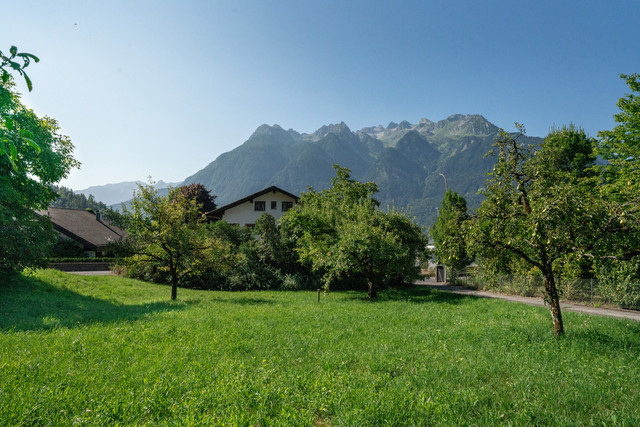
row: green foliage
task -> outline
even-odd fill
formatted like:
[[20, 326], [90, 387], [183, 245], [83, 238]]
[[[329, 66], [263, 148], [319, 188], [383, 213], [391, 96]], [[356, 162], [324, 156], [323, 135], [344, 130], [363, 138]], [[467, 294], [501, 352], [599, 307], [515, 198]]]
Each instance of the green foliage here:
[[247, 227], [241, 227], [236, 225], [232, 225], [225, 221], [218, 221], [209, 225], [210, 231], [216, 237], [226, 241], [236, 247], [239, 247], [251, 241], [252, 237], [252, 230]]
[[545, 288], [551, 309], [555, 333], [563, 334], [562, 320], [555, 280], [554, 267], [572, 255], [592, 246], [598, 237], [597, 232], [605, 213], [592, 197], [595, 182], [589, 171], [595, 157], [590, 152], [593, 142], [583, 131], [572, 126], [552, 130], [539, 150], [532, 146], [523, 146], [518, 140], [525, 128], [519, 126], [520, 133], [514, 136], [504, 132], [496, 142], [498, 159], [487, 181], [484, 201], [471, 225], [471, 241], [482, 262], [517, 258], [531, 267], [538, 269], [545, 279]]
[[222, 269], [211, 266], [192, 276], [189, 281], [185, 281], [183, 286], [201, 289], [215, 289], [239, 291], [269, 289], [277, 289], [279, 285], [277, 270], [269, 268], [261, 262], [256, 253], [256, 243], [250, 228], [231, 225], [224, 221], [218, 221], [207, 225], [207, 233], [224, 244], [226, 249], [225, 254], [228, 259], [228, 268]]
[[218, 221], [207, 225], [207, 233], [226, 245], [227, 268], [223, 269], [212, 265], [181, 281], [181, 286], [199, 289], [211, 289], [241, 291], [250, 290], [282, 289], [295, 290], [315, 288], [317, 282], [316, 278], [306, 266], [301, 265], [290, 241], [282, 235], [273, 217], [265, 213], [257, 220], [254, 229], [229, 224], [225, 221]]
[[55, 186], [50, 186], [57, 196], [55, 200], [51, 202], [50, 206], [71, 209], [85, 210], [89, 209], [93, 211], [105, 211], [109, 208], [107, 205], [97, 200], [91, 194], [88, 198], [83, 194], [75, 194], [72, 189], [67, 188], [63, 186]]
[[47, 267], [48, 258], [52, 250], [56, 237], [50, 222], [44, 218], [36, 218], [33, 213], [28, 214], [20, 212], [16, 215], [11, 215], [6, 212], [0, 212], [0, 284], [25, 268], [34, 267]]
[[[10, 112], [3, 109], [0, 112], [0, 130], [2, 133], [0, 140], [0, 156], [6, 156], [9, 161], [16, 172], [18, 171], [18, 165], [15, 163], [19, 161], [19, 153], [22, 144], [26, 144], [39, 152], [40, 147], [33, 137], [32, 131], [26, 127], [22, 126]], [[16, 72], [24, 78], [30, 92], [33, 84], [24, 70], [30, 63], [33, 59], [36, 63], [40, 60], [35, 56], [28, 53], [19, 53], [15, 46], [11, 46], [9, 56], [0, 51], [0, 57], [1, 85], [5, 88], [12, 88], [11, 72]], [[0, 95], [2, 105], [8, 102], [4, 93]]]
[[302, 195], [299, 204], [281, 219], [285, 233], [295, 239], [295, 249], [299, 255], [301, 262], [310, 265], [314, 271], [322, 275], [326, 291], [337, 281], [347, 278], [362, 278], [367, 282], [370, 298], [375, 298], [379, 287], [413, 282], [418, 276], [418, 270], [415, 265], [418, 255], [424, 251], [425, 242], [420, 229], [405, 216], [397, 212], [385, 213], [377, 209], [378, 203], [373, 196], [377, 189], [375, 183], [361, 183], [351, 179], [349, 169], [333, 165], [337, 176], [332, 179], [332, 188], [318, 192], [312, 189]]
[[597, 143], [597, 154], [601, 155], [607, 162], [601, 169], [605, 182], [605, 190], [613, 197], [620, 201], [637, 200], [640, 193], [640, 168], [638, 164], [640, 160], [640, 74], [627, 75], [621, 74], [621, 78], [625, 80], [632, 92], [619, 100], [617, 104], [620, 110], [614, 117], [617, 124], [614, 129], [598, 132], [599, 139]]
[[67, 137], [58, 134], [59, 128], [55, 120], [47, 117], [41, 118], [21, 104], [19, 95], [15, 90], [10, 76], [11, 72], [22, 75], [30, 91], [33, 85], [24, 70], [32, 61], [38, 62], [38, 58], [28, 53], [20, 53], [15, 46], [11, 46], [8, 56], [0, 51], [0, 69], [1, 73], [0, 94], [0, 277], [20, 271], [26, 267], [44, 266], [56, 238], [49, 221], [34, 216], [34, 210], [45, 209], [55, 196], [48, 186], [67, 176], [71, 168], [79, 165], [71, 155], [73, 146]]
[[275, 267], [285, 265], [287, 261], [283, 246], [282, 239], [274, 217], [267, 213], [263, 213], [258, 219], [255, 224], [253, 232], [257, 235], [257, 239], [255, 243], [257, 255], [262, 262]]
[[640, 322], [567, 312], [568, 334], [556, 340], [547, 332], [548, 314], [543, 308], [437, 292], [421, 287], [383, 292], [375, 305], [363, 300], [361, 292], [332, 292], [317, 303], [316, 292], [207, 292], [181, 289], [181, 301], [167, 301], [166, 287], [114, 276], [78, 276], [49, 270], [17, 278], [2, 289], [0, 304], [0, 388], [3, 392], [0, 417], [5, 425], [67, 425], [73, 422], [88, 425], [285, 425], [289, 426], [440, 425], [639, 425]]
[[171, 190], [168, 196], [160, 196], [153, 185], [144, 186], [140, 185], [129, 207], [124, 209], [127, 220], [129, 236], [126, 243], [130, 252], [136, 254], [128, 258], [128, 263], [135, 269], [157, 271], [168, 277], [172, 287], [171, 298], [176, 299], [178, 282], [184, 277], [192, 274], [196, 275], [202, 270], [216, 267], [223, 268], [227, 265], [228, 245], [209, 234], [196, 200], [186, 198], [184, 194], [178, 190]]
[[613, 256], [623, 260], [627, 260], [640, 254], [640, 114], [640, 75], [620, 75], [626, 81], [632, 92], [619, 100], [617, 104], [621, 111], [614, 116], [617, 123], [613, 130], [600, 132], [596, 150], [607, 162], [599, 168], [601, 178], [600, 199], [604, 202], [610, 218], [602, 230], [602, 239], [594, 250], [596, 256]]
[[75, 240], [59, 237], [56, 242], [51, 252], [52, 256], [56, 257], [71, 258], [79, 258], [83, 257], [84, 253], [84, 248], [77, 242]]
[[3, 84], [7, 83], [9, 81], [11, 72], [15, 72], [23, 77], [30, 92], [32, 89], [32, 82], [24, 70], [29, 65], [32, 60], [37, 63], [40, 60], [35, 55], [18, 51], [17, 46], [11, 46], [7, 57], [1, 50], [0, 53], [0, 70], [1, 72], [0, 77]]
[[445, 265], [455, 271], [461, 270], [470, 264], [474, 260], [467, 254], [466, 245], [466, 240], [463, 228], [470, 217], [467, 211], [467, 207], [466, 200], [456, 192], [453, 192], [448, 189], [442, 202], [436, 222], [431, 228], [431, 235], [434, 241], [435, 247], [435, 254], [437, 261]]
[[195, 183], [179, 187], [178, 190], [185, 198], [194, 200], [199, 207], [201, 213], [205, 214], [216, 209], [215, 198], [217, 197], [210, 194], [210, 190], [207, 190], [205, 186], [199, 183]]
[[609, 213], [608, 220], [602, 229], [600, 242], [594, 248], [596, 274], [609, 299], [624, 306], [635, 307], [640, 306], [640, 272], [638, 268], [640, 264], [640, 115], [640, 74], [624, 75], [620, 76], [625, 80], [632, 92], [619, 100], [617, 104], [620, 110], [614, 117], [617, 124], [613, 129], [599, 132], [596, 152], [607, 161], [599, 169], [602, 184], [599, 195]]
[[0, 278], [29, 266], [45, 266], [48, 253], [55, 240], [50, 223], [34, 216], [34, 210], [46, 209], [55, 196], [49, 186], [67, 176], [71, 168], [79, 166], [72, 156], [73, 146], [68, 138], [59, 134], [59, 127], [54, 119], [47, 117], [41, 118], [21, 104], [19, 96], [14, 90], [10, 81], [0, 84]]
[[632, 308], [636, 309], [640, 308], [640, 255], [628, 260], [616, 259], [600, 259], [596, 262], [596, 266], [599, 284], [599, 289], [603, 297], [607, 300], [626, 308]]
[[[293, 289], [299, 287], [300, 283], [292, 284], [282, 265], [276, 265], [270, 245], [278, 245], [279, 233], [268, 246], [259, 238], [253, 234], [250, 228], [231, 225], [224, 220], [198, 226], [203, 227], [203, 232], [212, 242], [216, 242], [219, 249], [216, 261], [200, 263], [199, 267], [194, 269], [187, 275], [180, 277], [178, 283], [181, 287], [197, 289], [243, 291], [250, 290], [281, 289], [286, 280]], [[140, 259], [138, 263], [128, 266], [127, 272], [129, 276], [159, 283], [171, 283], [171, 277], [158, 263], [148, 259], [144, 260]]]

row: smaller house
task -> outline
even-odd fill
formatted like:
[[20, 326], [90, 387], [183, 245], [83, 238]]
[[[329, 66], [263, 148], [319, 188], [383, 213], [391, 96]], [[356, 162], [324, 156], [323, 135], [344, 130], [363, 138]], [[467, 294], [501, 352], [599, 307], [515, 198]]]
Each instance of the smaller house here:
[[109, 243], [115, 242], [126, 236], [126, 232], [107, 222], [103, 219], [101, 213], [95, 214], [86, 210], [71, 209], [50, 207], [47, 211], [36, 211], [36, 215], [50, 218], [54, 230], [59, 234], [59, 238], [73, 241], [84, 250], [86, 256], [91, 257], [100, 257]]
[[224, 220], [231, 224], [252, 227], [260, 216], [265, 213], [269, 213], [277, 220], [298, 202], [299, 197], [283, 190], [275, 186], [271, 186], [234, 202], [221, 207], [207, 214], [208, 217], [219, 220]]

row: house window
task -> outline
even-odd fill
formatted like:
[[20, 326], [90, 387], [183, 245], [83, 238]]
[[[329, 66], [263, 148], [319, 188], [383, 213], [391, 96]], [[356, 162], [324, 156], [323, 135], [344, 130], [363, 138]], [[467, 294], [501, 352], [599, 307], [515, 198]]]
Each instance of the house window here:
[[276, 210], [277, 208], [277, 201], [271, 201], [271, 210]]
[[266, 202], [264, 201], [256, 201], [254, 204], [254, 210], [257, 211], [265, 211], [266, 209]]
[[293, 202], [282, 202], [282, 211], [285, 212], [293, 208]]

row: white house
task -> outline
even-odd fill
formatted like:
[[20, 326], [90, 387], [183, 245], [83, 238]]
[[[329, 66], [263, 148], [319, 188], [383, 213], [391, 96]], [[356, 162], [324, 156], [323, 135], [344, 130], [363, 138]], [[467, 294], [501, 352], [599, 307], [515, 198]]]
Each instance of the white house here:
[[277, 220], [287, 211], [293, 207], [298, 201], [298, 197], [275, 186], [271, 186], [237, 201], [221, 207], [207, 214], [208, 217], [224, 220], [231, 224], [252, 227], [260, 216], [265, 213], [269, 213]]

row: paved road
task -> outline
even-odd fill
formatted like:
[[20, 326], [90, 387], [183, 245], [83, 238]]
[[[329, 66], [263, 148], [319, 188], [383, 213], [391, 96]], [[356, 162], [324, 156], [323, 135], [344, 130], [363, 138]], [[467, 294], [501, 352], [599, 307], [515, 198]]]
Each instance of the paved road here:
[[[536, 306], [545, 306], [543, 298], [508, 295], [491, 292], [468, 289], [458, 286], [452, 286], [448, 284], [436, 283], [434, 279], [429, 279], [416, 282], [416, 284], [426, 286], [443, 291], [478, 297], [494, 298], [523, 303]], [[561, 310], [580, 312], [597, 315], [629, 319], [637, 321], [640, 321], [640, 311], [620, 309], [610, 309], [600, 308], [572, 303], [561, 303]]]

